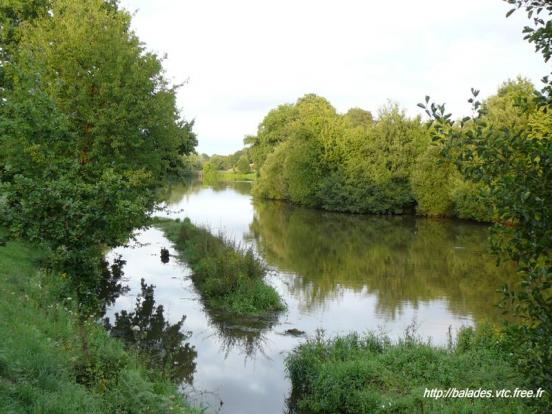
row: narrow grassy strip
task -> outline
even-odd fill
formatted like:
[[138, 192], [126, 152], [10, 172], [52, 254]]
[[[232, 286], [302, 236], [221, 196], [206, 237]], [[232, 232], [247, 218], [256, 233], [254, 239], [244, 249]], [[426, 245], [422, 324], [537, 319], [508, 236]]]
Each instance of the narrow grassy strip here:
[[193, 272], [192, 279], [203, 299], [206, 306], [213, 310], [233, 314], [239, 316], [263, 316], [284, 310], [285, 306], [275, 289], [264, 281], [266, 270], [262, 263], [255, 257], [252, 249], [244, 249], [221, 235], [215, 237], [206, 229], [193, 225], [190, 220], [186, 219], [182, 222], [165, 219], [158, 219], [156, 225], [163, 230], [168, 238], [173, 242], [185, 261], [189, 264]]
[[243, 173], [232, 171], [218, 171], [217, 174], [219, 178], [219, 179], [223, 180], [234, 181], [255, 181], [256, 179], [256, 173], [254, 172], [247, 173]]
[[513, 391], [516, 387], [528, 389], [526, 381], [508, 362], [508, 353], [501, 346], [500, 335], [488, 328], [474, 330], [470, 328], [460, 331], [456, 345], [451, 349], [434, 347], [415, 338], [407, 337], [394, 344], [387, 338], [370, 334], [362, 336], [355, 334], [327, 339], [321, 334], [300, 345], [287, 357], [286, 367], [292, 382], [292, 401], [300, 414], [371, 413], [525, 413], [538, 412], [538, 400], [515, 398], [424, 398], [425, 389], [440, 389], [446, 392], [449, 387], [461, 390], [469, 389], [497, 390], [505, 388]]
[[[172, 413], [191, 414], [200, 412], [190, 409], [177, 390], [177, 386], [147, 369], [139, 357], [125, 350], [122, 342], [113, 338], [99, 325], [92, 321], [87, 324], [87, 337], [89, 345], [89, 359], [85, 364], [81, 344], [75, 303], [69, 296], [60, 302], [60, 292], [67, 291], [60, 275], [49, 275], [40, 271], [39, 262], [42, 256], [40, 251], [22, 243], [2, 242], [0, 246], [0, 383], [0, 409], [2, 413], [102, 414], [123, 413]], [[0, 228], [0, 241], [3, 235]]]

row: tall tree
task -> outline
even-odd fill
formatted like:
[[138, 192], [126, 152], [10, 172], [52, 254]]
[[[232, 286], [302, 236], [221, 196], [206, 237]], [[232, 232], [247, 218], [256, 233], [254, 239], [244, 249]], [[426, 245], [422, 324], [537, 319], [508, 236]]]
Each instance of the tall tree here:
[[43, 244], [50, 249], [55, 267], [69, 276], [74, 283], [84, 308], [95, 301], [94, 289], [104, 249], [124, 243], [134, 229], [145, 225], [156, 201], [154, 190], [179, 161], [181, 153], [190, 151], [195, 143], [190, 128], [179, 116], [175, 103], [176, 90], [164, 80], [161, 62], [155, 55], [147, 52], [129, 27], [131, 17], [110, 0], [52, 0], [47, 14], [20, 25], [17, 30], [18, 45], [4, 66], [5, 74], [12, 86], [5, 90], [0, 106], [0, 191], [3, 195], [0, 204], [2, 220], [15, 235]]

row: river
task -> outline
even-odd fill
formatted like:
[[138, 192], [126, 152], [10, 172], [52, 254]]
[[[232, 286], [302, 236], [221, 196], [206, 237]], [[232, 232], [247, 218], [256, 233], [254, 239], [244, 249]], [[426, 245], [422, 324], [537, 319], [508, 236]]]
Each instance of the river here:
[[[172, 185], [166, 196], [166, 209], [157, 215], [175, 218], [189, 217], [194, 223], [206, 226], [215, 233], [223, 233], [241, 244], [252, 247], [271, 269], [266, 280], [276, 288], [287, 304], [287, 310], [276, 322], [252, 323], [245, 326], [221, 319], [206, 312], [191, 281], [189, 266], [175, 258], [177, 254], [162, 232], [153, 227], [136, 234], [136, 242], [108, 253], [111, 260], [120, 255], [125, 261], [125, 282], [130, 288], [108, 308], [107, 318], [124, 310], [133, 311], [142, 280], [155, 286], [155, 302], [163, 306], [164, 315], [171, 324], [186, 316], [182, 329], [189, 332], [186, 341], [195, 348], [195, 372], [182, 387], [194, 404], [208, 406], [208, 413], [249, 414], [281, 414], [286, 412], [290, 384], [285, 374], [284, 361], [286, 354], [306, 338], [301, 334], [314, 335], [319, 328], [331, 335], [372, 330], [384, 333], [395, 339], [413, 325], [417, 335], [439, 345], [447, 345], [449, 328], [453, 334], [461, 326], [500, 319], [500, 312], [495, 306], [500, 296], [496, 290], [514, 274], [511, 267], [498, 268], [488, 250], [488, 226], [460, 221], [415, 218], [409, 216], [389, 217], [340, 214], [291, 206], [285, 203], [255, 200], [251, 197], [251, 184], [246, 182], [220, 183], [211, 186], [195, 182]], [[160, 260], [160, 250], [163, 246], [169, 249], [171, 258], [167, 264]]]

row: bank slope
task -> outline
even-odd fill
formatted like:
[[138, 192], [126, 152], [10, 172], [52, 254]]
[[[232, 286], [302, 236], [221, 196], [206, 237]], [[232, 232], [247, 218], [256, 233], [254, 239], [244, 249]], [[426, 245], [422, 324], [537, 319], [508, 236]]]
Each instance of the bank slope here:
[[[60, 293], [64, 291], [63, 278], [58, 275], [48, 275], [40, 270], [41, 252], [31, 246], [20, 243], [3, 241], [0, 246], [0, 336], [0, 411], [10, 413], [95, 414], [130, 413], [176, 413], [187, 414], [200, 413], [189, 408], [177, 390], [177, 386], [146, 369], [137, 356], [125, 350], [121, 342], [113, 338], [99, 325], [93, 322], [87, 324], [87, 338], [89, 346], [89, 360], [86, 364], [83, 356], [75, 305], [69, 296], [60, 301]], [[0, 240], [5, 236], [0, 228]]]

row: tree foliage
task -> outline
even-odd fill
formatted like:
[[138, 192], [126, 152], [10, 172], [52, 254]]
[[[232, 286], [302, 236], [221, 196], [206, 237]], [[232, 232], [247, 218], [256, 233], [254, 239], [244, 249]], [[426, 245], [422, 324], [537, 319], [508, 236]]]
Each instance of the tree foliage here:
[[[10, 54], [3, 66], [5, 80], [0, 107], [0, 205], [2, 219], [14, 235], [43, 244], [53, 253], [52, 263], [73, 280], [84, 305], [94, 301], [94, 283], [97, 278], [103, 249], [124, 243], [134, 229], [145, 225], [156, 201], [154, 189], [181, 164], [181, 155], [192, 150], [196, 142], [189, 123], [180, 118], [175, 103], [175, 89], [164, 80], [161, 62], [155, 55], [146, 51], [130, 29], [130, 16], [117, 8], [116, 3], [99, 0], [51, 0], [46, 13], [30, 12], [16, 1], [12, 10], [21, 11], [13, 21], [8, 39], [17, 39], [17, 48], [9, 48]], [[2, 9], [2, 20], [6, 21], [11, 16]], [[23, 19], [31, 15], [32, 21]]]
[[[541, 92], [535, 94], [522, 82], [503, 86], [495, 100], [489, 100], [487, 104], [477, 101], [479, 91], [471, 89], [473, 96], [470, 100], [476, 116], [462, 120], [462, 128], [455, 127], [446, 113], [444, 105], [428, 104], [427, 109], [433, 119], [435, 139], [445, 144], [448, 156], [455, 160], [464, 177], [487, 188], [495, 205], [498, 222], [495, 226], [492, 239], [495, 252], [501, 257], [506, 257], [515, 261], [522, 277], [520, 285], [503, 287], [505, 310], [512, 310], [522, 323], [511, 328], [509, 332], [515, 357], [534, 385], [546, 388], [549, 394], [552, 390], [552, 170], [552, 133], [550, 117], [552, 84], [544, 77], [545, 87]], [[542, 52], [545, 60], [549, 59], [552, 46], [552, 7], [545, 1], [509, 1], [518, 8], [525, 8], [537, 29], [525, 28], [526, 39], [536, 44], [537, 50]], [[517, 98], [514, 105], [501, 105], [501, 99], [518, 89]]]
[[478, 187], [465, 182], [452, 164], [443, 157], [441, 151], [431, 145], [429, 127], [418, 118], [410, 118], [393, 103], [381, 108], [376, 119], [367, 111], [355, 107], [343, 115], [338, 114], [328, 101], [315, 95], [307, 95], [292, 105], [282, 105], [270, 112], [260, 124], [257, 136], [247, 138], [259, 178], [255, 185], [255, 192], [258, 196], [275, 199], [288, 200], [294, 203], [331, 210], [359, 213], [400, 214], [415, 209], [420, 215], [443, 216], [460, 215], [464, 218], [486, 221], [491, 219], [480, 197]]
[[244, 155], [241, 155], [237, 162], [236, 167], [239, 173], [249, 173], [250, 171], [250, 165], [249, 160], [246, 154], [242, 154]]
[[[460, 174], [452, 161], [453, 155], [445, 156], [443, 144], [430, 140], [435, 126], [422, 122], [419, 117], [409, 118], [397, 105], [389, 104], [381, 108], [375, 120], [369, 112], [356, 107], [341, 115], [323, 98], [313, 95], [307, 95], [292, 105], [282, 105], [271, 111], [260, 124], [257, 136], [245, 138], [250, 152], [256, 160], [255, 166], [258, 176], [254, 194], [267, 198], [286, 200], [299, 204], [331, 210], [357, 213], [400, 214], [415, 210], [418, 215], [454, 217], [485, 222], [498, 220], [493, 199], [487, 185]], [[519, 78], [503, 83], [495, 94], [479, 104], [486, 122], [498, 129], [526, 130], [530, 124], [534, 130], [550, 127], [549, 118], [538, 109], [533, 86], [527, 79]], [[458, 132], [465, 133], [474, 129], [474, 122], [453, 122], [450, 114], [444, 114]], [[525, 110], [519, 107], [518, 102], [523, 102]]]

